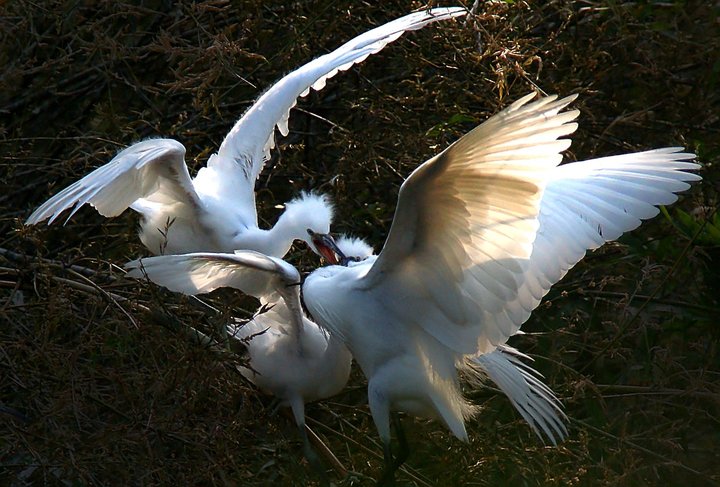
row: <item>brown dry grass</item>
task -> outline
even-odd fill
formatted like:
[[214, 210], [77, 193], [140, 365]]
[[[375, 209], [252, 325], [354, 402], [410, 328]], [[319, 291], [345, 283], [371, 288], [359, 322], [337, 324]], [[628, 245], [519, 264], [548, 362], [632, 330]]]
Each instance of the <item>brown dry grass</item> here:
[[[277, 204], [303, 189], [316, 188], [333, 194], [339, 210], [336, 230], [355, 232], [380, 247], [389, 225], [399, 184], [414, 166], [535, 85], [548, 93], [580, 93], [581, 124], [568, 157], [581, 158], [680, 144], [699, 152], [706, 178], [669, 211], [674, 223], [661, 216], [616, 244], [590, 256], [561, 282], [524, 328], [531, 333], [512, 343], [540, 358], [536, 364], [562, 398], [571, 421], [569, 439], [556, 448], [542, 446], [499, 394], [489, 389], [471, 393], [486, 409], [471, 426], [471, 444], [460, 443], [435, 423], [414, 421], [409, 429], [414, 450], [399, 483], [413, 485], [713, 485], [720, 483], [720, 367], [718, 359], [718, 241], [703, 233], [699, 238], [674, 210], [681, 207], [700, 223], [717, 205], [720, 122], [720, 11], [702, 2], [629, 3], [552, 1], [484, 3], [472, 21], [441, 24], [410, 34], [303, 101], [291, 120], [291, 131], [258, 183], [260, 213], [267, 223], [275, 220]], [[110, 159], [118, 149], [147, 136], [171, 136], [186, 144], [190, 166], [201, 167], [235, 120], [265, 88], [282, 74], [373, 26], [423, 6], [416, 2], [389, 1], [376, 8], [370, 2], [328, 1], [269, 2], [208, 0], [182, 6], [159, 1], [145, 3], [9, 2], [3, 6], [0, 52], [0, 178], [6, 190], [0, 196], [1, 247], [22, 255], [0, 255], [0, 485], [314, 485], [318, 476], [304, 463], [295, 426], [237, 374], [238, 356], [195, 343], [184, 331], [189, 323], [210, 334], [230, 315], [252, 312], [253, 302], [229, 293], [214, 294], [211, 300], [222, 312], [214, 314], [195, 301], [124, 279], [116, 266], [145, 253], [135, 237], [135, 215], [105, 220], [86, 207], [65, 227], [24, 228], [21, 221], [50, 195]], [[345, 393], [308, 409], [309, 422], [347, 467], [372, 478], [379, 472], [381, 450], [365, 403], [363, 377], [357, 371]], [[307, 270], [317, 263], [300, 249], [289, 259]], [[370, 485], [368, 477], [336, 481], [348, 485]], [[94, 270], [86, 277], [71, 264]]]

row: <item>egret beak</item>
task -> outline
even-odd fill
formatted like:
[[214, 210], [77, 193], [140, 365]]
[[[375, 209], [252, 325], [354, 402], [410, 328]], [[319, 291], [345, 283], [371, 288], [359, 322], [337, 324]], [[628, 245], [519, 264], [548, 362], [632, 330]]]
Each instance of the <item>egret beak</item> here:
[[343, 262], [347, 262], [347, 258], [338, 247], [333, 237], [329, 234], [322, 234], [314, 232], [307, 228], [307, 232], [320, 255], [331, 265], [336, 265], [340, 264], [344, 266]]

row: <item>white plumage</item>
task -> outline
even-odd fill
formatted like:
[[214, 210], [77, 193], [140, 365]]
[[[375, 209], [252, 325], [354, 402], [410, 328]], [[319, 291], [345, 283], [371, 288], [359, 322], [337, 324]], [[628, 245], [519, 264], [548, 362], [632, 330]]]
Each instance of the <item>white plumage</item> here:
[[465, 15], [464, 7], [434, 9], [410, 14], [358, 36], [332, 52], [314, 60], [285, 76], [262, 95], [227, 134], [217, 153], [213, 155], [192, 180], [184, 160], [185, 146], [172, 139], [150, 139], [135, 144], [122, 151], [111, 161], [65, 189], [44, 203], [27, 219], [26, 224], [36, 224], [48, 219], [50, 224], [65, 210], [72, 209], [69, 218], [84, 204], [89, 203], [106, 217], [117, 216], [129, 207], [142, 215], [140, 239], [152, 253], [176, 254], [203, 251], [229, 252], [238, 249], [256, 250], [267, 255], [283, 257], [295, 239], [304, 240], [313, 248], [305, 229], [327, 234], [332, 218], [332, 207], [324, 195], [304, 194], [289, 203], [273, 228], [265, 230], [258, 227], [255, 203], [254, 184], [275, 143], [275, 126], [282, 135], [287, 135], [290, 110], [296, 103], [298, 97], [308, 95], [310, 88], [321, 90], [329, 78], [380, 51], [407, 31], [419, 29], [430, 23]]
[[368, 400], [374, 422], [389, 455], [391, 410], [441, 420], [459, 439], [466, 440], [465, 420], [477, 411], [460, 393], [458, 372], [474, 374], [479, 364], [503, 390], [531, 425], [554, 442], [566, 434], [554, 394], [503, 348], [507, 339], [517, 331], [552, 285], [589, 251], [635, 227], [658, 212], [656, 205], [671, 203], [700, 176], [689, 172], [700, 167], [691, 161], [695, 155], [670, 148], [561, 165], [561, 151], [569, 147], [569, 139], [558, 139], [575, 131], [577, 111], [562, 111], [575, 97], [558, 100], [552, 95], [531, 103], [529, 94], [484, 123], [417, 168], [401, 187], [394, 219], [385, 246], [376, 259], [345, 266], [327, 266], [309, 275], [303, 287], [305, 305], [315, 320], [346, 343], [368, 379]]

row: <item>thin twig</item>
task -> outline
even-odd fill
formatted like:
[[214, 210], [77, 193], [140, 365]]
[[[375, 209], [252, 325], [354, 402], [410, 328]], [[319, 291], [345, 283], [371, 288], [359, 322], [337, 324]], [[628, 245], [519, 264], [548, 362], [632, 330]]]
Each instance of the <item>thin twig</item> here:
[[340, 477], [345, 478], [348, 474], [348, 470], [343, 465], [337, 457], [322, 440], [311, 428], [307, 423], [305, 427], [309, 439], [326, 460], [330, 464]]

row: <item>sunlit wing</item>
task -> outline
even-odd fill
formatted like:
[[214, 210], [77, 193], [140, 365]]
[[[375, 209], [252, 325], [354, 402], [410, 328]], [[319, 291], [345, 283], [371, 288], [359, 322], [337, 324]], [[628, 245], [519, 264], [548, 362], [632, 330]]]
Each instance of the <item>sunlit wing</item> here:
[[233, 161], [239, 164], [251, 188], [275, 144], [274, 131], [276, 126], [282, 135], [287, 135], [290, 111], [296, 104], [298, 97], [307, 95], [310, 89], [321, 90], [328, 79], [358, 63], [364, 61], [367, 57], [380, 51], [407, 31], [419, 29], [430, 23], [463, 15], [467, 12], [464, 8], [439, 8], [410, 14], [369, 31], [351, 40], [332, 52], [322, 56], [308, 63], [284, 77], [263, 94], [235, 125], [225, 138], [218, 152], [217, 159], [209, 164]]
[[538, 227], [538, 214], [548, 175], [561, 161], [561, 152], [569, 146], [571, 140], [558, 138], [571, 134], [578, 126], [572, 122], [579, 113], [575, 110], [561, 112], [575, 97], [558, 100], [553, 95], [528, 104], [533, 95], [528, 95], [474, 129], [443, 152], [417, 168], [401, 187], [397, 209], [385, 247], [360, 285], [373, 292], [389, 314], [406, 323], [417, 325], [445, 345], [461, 353], [492, 350], [512, 333], [512, 327], [500, 328], [483, 318], [504, 309], [507, 303], [516, 299], [521, 280], [531, 254]]
[[293, 323], [298, 331], [302, 326], [302, 310], [300, 302], [300, 275], [296, 268], [281, 259], [269, 256], [253, 251], [246, 250], [233, 253], [197, 253], [149, 257], [129, 262], [125, 265], [128, 277], [139, 278], [146, 276], [153, 282], [175, 292], [191, 295], [207, 293], [222, 287], [231, 287], [253, 296], [266, 303], [273, 304], [282, 298], [292, 315]]
[[68, 219], [86, 203], [91, 204], [102, 215], [108, 217], [117, 216], [138, 200], [143, 198], [160, 201], [167, 200], [182, 202], [193, 211], [200, 211], [201, 206], [184, 162], [185, 148], [179, 142], [169, 139], [152, 139], [137, 143], [118, 153], [114, 159], [63, 190], [51, 198], [34, 211], [27, 220], [25, 224], [36, 224], [46, 219], [51, 223], [64, 211], [73, 208]]
[[541, 203], [539, 219], [539, 228], [528, 267], [524, 275], [518, 298], [507, 305], [506, 310], [491, 317], [502, 327], [513, 326], [516, 331], [553, 285], [563, 277], [567, 271], [583, 258], [586, 252], [618, 238], [624, 233], [638, 227], [642, 221], [656, 216], [659, 211], [656, 205], [669, 205], [677, 200], [677, 194], [690, 188], [689, 182], [698, 181], [702, 177], [687, 171], [698, 170], [700, 166], [689, 161], [695, 158], [695, 154], [682, 152], [683, 148], [666, 148], [643, 152], [602, 158], [563, 165], [553, 171]]

